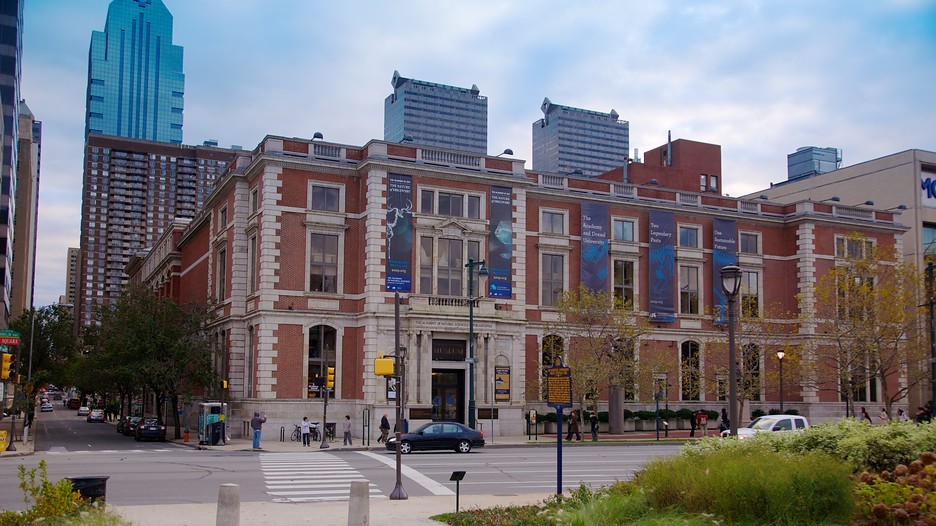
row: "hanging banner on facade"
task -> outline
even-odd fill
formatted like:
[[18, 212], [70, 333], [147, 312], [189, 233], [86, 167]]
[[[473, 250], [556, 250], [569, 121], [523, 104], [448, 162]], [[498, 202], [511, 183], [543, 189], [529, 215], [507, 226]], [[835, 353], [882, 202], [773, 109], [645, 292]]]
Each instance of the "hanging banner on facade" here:
[[410, 176], [390, 173], [388, 175], [386, 269], [385, 287], [387, 291], [411, 292], [412, 274], [411, 267], [413, 244], [413, 215], [412, 180]]
[[650, 320], [654, 322], [670, 322], [675, 321], [675, 237], [675, 216], [672, 212], [651, 211], [649, 215], [649, 298]]
[[715, 316], [715, 323], [719, 325], [727, 324], [726, 298], [722, 289], [721, 271], [723, 267], [737, 264], [737, 230], [736, 221], [725, 219], [713, 218], [713, 284]]
[[609, 288], [609, 210], [607, 205], [600, 203], [583, 203], [581, 213], [581, 280], [583, 285], [596, 292], [607, 292]]
[[510, 399], [510, 367], [495, 367], [495, 401], [501, 401], [508, 402]]
[[495, 298], [512, 298], [512, 292], [512, 199], [512, 189], [507, 187], [490, 186], [490, 223], [491, 229], [489, 241], [489, 256], [486, 262], [488, 273], [488, 296]]

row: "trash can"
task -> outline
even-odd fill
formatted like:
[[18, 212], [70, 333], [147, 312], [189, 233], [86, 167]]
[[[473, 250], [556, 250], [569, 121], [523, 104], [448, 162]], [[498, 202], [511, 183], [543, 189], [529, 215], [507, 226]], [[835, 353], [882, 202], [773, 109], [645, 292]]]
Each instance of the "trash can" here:
[[223, 422], [217, 422], [210, 424], [210, 436], [209, 441], [210, 445], [217, 445], [222, 442]]
[[102, 505], [106, 499], [106, 483], [110, 476], [82, 476], [80, 477], [66, 477], [72, 484], [74, 490], [79, 492], [80, 496], [84, 499], [89, 499], [93, 504], [99, 501]]

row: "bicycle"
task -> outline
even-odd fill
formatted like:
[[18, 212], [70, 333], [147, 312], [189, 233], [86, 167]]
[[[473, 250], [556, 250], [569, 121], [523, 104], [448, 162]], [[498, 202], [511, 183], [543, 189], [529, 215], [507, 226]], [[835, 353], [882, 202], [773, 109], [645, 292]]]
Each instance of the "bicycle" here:
[[299, 425], [295, 424], [294, 425], [294, 430], [291, 435], [291, 441], [300, 441], [301, 439], [301, 429]]

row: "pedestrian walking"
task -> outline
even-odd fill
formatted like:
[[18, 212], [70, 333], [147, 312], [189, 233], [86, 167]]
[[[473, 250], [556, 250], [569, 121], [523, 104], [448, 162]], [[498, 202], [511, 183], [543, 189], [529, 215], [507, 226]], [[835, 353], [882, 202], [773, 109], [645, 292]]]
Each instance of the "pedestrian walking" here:
[[592, 441], [598, 441], [598, 436], [599, 420], [597, 414], [593, 411], [590, 416], [591, 432], [592, 437]]
[[720, 431], [730, 430], [730, 420], [726, 408], [722, 408], [721, 415], [721, 422], [719, 426]]
[[898, 409], [897, 412], [897, 420], [901, 422], [907, 422], [910, 420], [907, 412], [903, 411], [902, 409]]
[[259, 412], [254, 412], [254, 415], [250, 422], [250, 425], [253, 431], [253, 449], [256, 450], [262, 449], [260, 448], [261, 432], [262, 426], [267, 420], [266, 416], [261, 416]]
[[575, 436], [577, 442], [582, 440], [581, 434], [579, 430], [579, 418], [577, 412], [573, 411], [570, 417], [568, 428], [568, 432], [566, 438], [567, 441], [571, 441], [573, 436]]
[[379, 428], [381, 434], [377, 441], [379, 443], [386, 443], [388, 438], [390, 427], [388, 416], [386, 413], [382, 416]]
[[888, 414], [885, 408], [882, 407], [879, 417], [881, 420], [882, 425], [883, 425], [887, 424], [890, 419]]
[[871, 418], [867, 412], [865, 407], [861, 407], [860, 421], [867, 421], [869, 425], [873, 425], [873, 420], [872, 422]]
[[702, 436], [705, 437], [707, 436], [707, 425], [708, 415], [705, 410], [698, 410], [696, 417], [696, 425], [700, 428]]
[[300, 425], [301, 430], [302, 442], [303, 446], [307, 447], [311, 445], [311, 424], [308, 419], [308, 417], [304, 417]]
[[349, 414], [345, 416], [345, 420], [346, 419], [343, 423], [343, 432], [344, 436], [343, 445], [348, 445], [348, 446], [352, 445], [351, 427], [352, 427]]

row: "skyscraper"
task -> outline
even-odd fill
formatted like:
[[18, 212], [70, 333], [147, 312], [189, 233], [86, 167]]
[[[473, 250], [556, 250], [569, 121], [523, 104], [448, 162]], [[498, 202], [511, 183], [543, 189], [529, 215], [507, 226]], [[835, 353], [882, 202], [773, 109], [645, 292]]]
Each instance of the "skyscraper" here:
[[431, 83], [414, 79], [404, 78], [395, 70], [391, 81], [394, 91], [385, 100], [384, 140], [400, 142], [409, 137], [416, 144], [436, 148], [461, 151], [483, 155], [487, 153], [487, 98], [480, 95], [479, 89], [475, 84], [469, 89]]
[[541, 107], [545, 117], [533, 123], [533, 170], [565, 174], [570, 174], [580, 169], [583, 176], [596, 176], [612, 169], [626, 164], [629, 150], [629, 122], [618, 119], [618, 114], [612, 109], [610, 113], [603, 113], [554, 104], [546, 97]]
[[4, 328], [8, 326], [11, 309], [10, 300], [14, 254], [13, 248], [17, 185], [17, 150], [16, 145], [18, 140], [23, 18], [24, 0], [1, 0], [0, 5], [0, 104], [2, 108], [2, 151], [0, 151], [0, 211], [0, 327]]
[[201, 211], [216, 179], [235, 155], [235, 151], [211, 146], [191, 146], [91, 134], [85, 140], [84, 182], [83, 187], [78, 295], [75, 312], [79, 327], [93, 324], [95, 305], [111, 305], [119, 296], [125, 280], [124, 269], [133, 255], [152, 246], [174, 219], [192, 219]]
[[33, 307], [34, 277], [36, 249], [41, 150], [42, 123], [36, 120], [24, 100], [19, 102], [19, 125], [15, 220], [13, 249], [14, 254], [11, 290], [11, 317], [15, 319], [24, 311]]
[[181, 144], [182, 138], [184, 95], [183, 48], [172, 44], [173, 17], [161, 0], [113, 0], [109, 6], [104, 32], [93, 31], [89, 56], [85, 135], [93, 133]]

